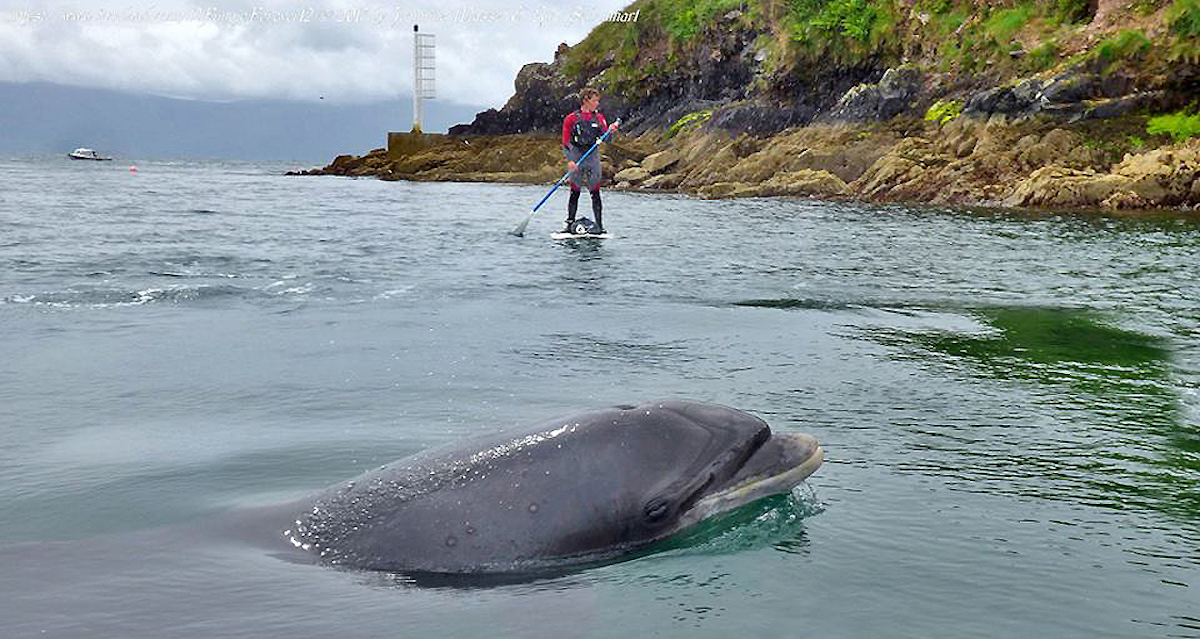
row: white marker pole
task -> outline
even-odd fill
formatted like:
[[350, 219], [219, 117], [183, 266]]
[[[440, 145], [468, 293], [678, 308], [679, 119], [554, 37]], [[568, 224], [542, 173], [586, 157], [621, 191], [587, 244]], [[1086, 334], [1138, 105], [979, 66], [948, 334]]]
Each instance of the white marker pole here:
[[417, 133], [421, 133], [421, 96], [422, 92], [421, 81], [421, 55], [420, 38], [418, 34], [418, 25], [414, 24], [413, 51], [413, 67], [414, 71], [413, 80], [413, 125], [412, 132]]

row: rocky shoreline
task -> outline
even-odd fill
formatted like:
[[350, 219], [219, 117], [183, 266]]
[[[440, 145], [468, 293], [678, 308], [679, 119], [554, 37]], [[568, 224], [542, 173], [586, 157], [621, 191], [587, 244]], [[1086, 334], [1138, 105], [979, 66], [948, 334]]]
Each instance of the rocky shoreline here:
[[[663, 0], [634, 0], [628, 10], [646, 9], [645, 20], [634, 25], [603, 24], [575, 47], [560, 45], [551, 63], [529, 63], [518, 72], [509, 102], [416, 148], [379, 149], [362, 156], [339, 156], [328, 166], [299, 174], [377, 177], [386, 180], [482, 181], [550, 184], [566, 170], [557, 138], [563, 115], [576, 108], [575, 91], [588, 84], [605, 90], [601, 111], [626, 122], [616, 139], [601, 149], [602, 164], [612, 189], [670, 192], [705, 198], [806, 197], [955, 205], [1107, 210], [1196, 209], [1200, 203], [1200, 114], [1192, 115], [1200, 106], [1200, 7], [1177, 0], [1156, 0], [1136, 4], [1105, 1], [1030, 4], [902, 1], [802, 3], [785, 7], [754, 0], [701, 16], [660, 11]], [[1155, 125], [1165, 117], [1174, 118], [1172, 126]]]
[[[608, 185], [618, 190], [678, 193], [707, 199], [750, 197], [809, 197], [865, 201], [1058, 209], [1200, 209], [1200, 139], [1137, 152], [1126, 151], [1124, 131], [1144, 126], [1144, 118], [1133, 117], [1118, 122], [1066, 125], [1049, 120], [1007, 122], [1001, 117], [978, 122], [964, 117], [944, 124], [921, 121], [894, 121], [876, 125], [816, 124], [762, 138], [694, 128], [667, 139], [665, 132], [650, 132], [604, 145], [600, 155]], [[565, 170], [557, 138], [525, 134], [502, 136], [447, 136], [427, 148], [393, 159], [381, 148], [362, 156], [339, 156], [329, 166], [292, 174], [370, 177], [386, 180], [498, 182], [552, 184]]]

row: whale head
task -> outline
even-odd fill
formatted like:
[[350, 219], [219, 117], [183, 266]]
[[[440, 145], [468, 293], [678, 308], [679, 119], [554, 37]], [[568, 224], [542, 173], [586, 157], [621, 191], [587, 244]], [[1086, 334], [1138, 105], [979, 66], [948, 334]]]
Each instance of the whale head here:
[[358, 568], [423, 573], [506, 573], [605, 561], [674, 535], [703, 520], [768, 496], [788, 492], [819, 468], [824, 454], [813, 436], [775, 432], [760, 418], [726, 406], [681, 400], [669, 400], [599, 409], [552, 419], [519, 432], [507, 431], [481, 439], [464, 441], [394, 462], [330, 489], [312, 501], [284, 534], [293, 545], [315, 553], [327, 563]]
[[[679, 418], [670, 428], [686, 427], [690, 439], [707, 441], [707, 445], [696, 454], [692, 464], [680, 469], [678, 480], [662, 491], [649, 497], [644, 508], [646, 534], [657, 539], [677, 533], [701, 521], [741, 507], [763, 498], [789, 492], [817, 470], [823, 462], [824, 453], [816, 438], [808, 434], [773, 432], [766, 422], [748, 413], [720, 405], [681, 401], [649, 402], [654, 409], [676, 413]], [[645, 407], [620, 407], [643, 411]]]

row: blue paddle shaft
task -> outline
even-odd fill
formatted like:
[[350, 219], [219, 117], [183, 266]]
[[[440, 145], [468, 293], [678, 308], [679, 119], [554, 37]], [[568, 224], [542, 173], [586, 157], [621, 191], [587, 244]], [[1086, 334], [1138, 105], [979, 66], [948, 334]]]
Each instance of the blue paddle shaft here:
[[[570, 171], [567, 171], [558, 181], [554, 186], [542, 199], [537, 205], [533, 207], [532, 211], [535, 212], [544, 204], [555, 191], [570, 175]], [[576, 165], [581, 165], [586, 158], [596, 149], [601, 142], [604, 142], [613, 129], [610, 128], [589, 148], [587, 152], [576, 161]], [[619, 126], [621, 119], [618, 118], [615, 123]]]

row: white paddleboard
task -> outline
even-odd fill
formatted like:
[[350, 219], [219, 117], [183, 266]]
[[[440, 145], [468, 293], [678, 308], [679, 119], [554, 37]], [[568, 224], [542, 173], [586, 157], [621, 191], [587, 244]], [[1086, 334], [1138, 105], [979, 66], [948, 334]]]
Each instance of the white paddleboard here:
[[611, 237], [611, 234], [607, 232], [600, 234], [577, 234], [565, 232], [555, 232], [551, 234], [551, 238], [556, 240], [575, 239], [606, 239]]

